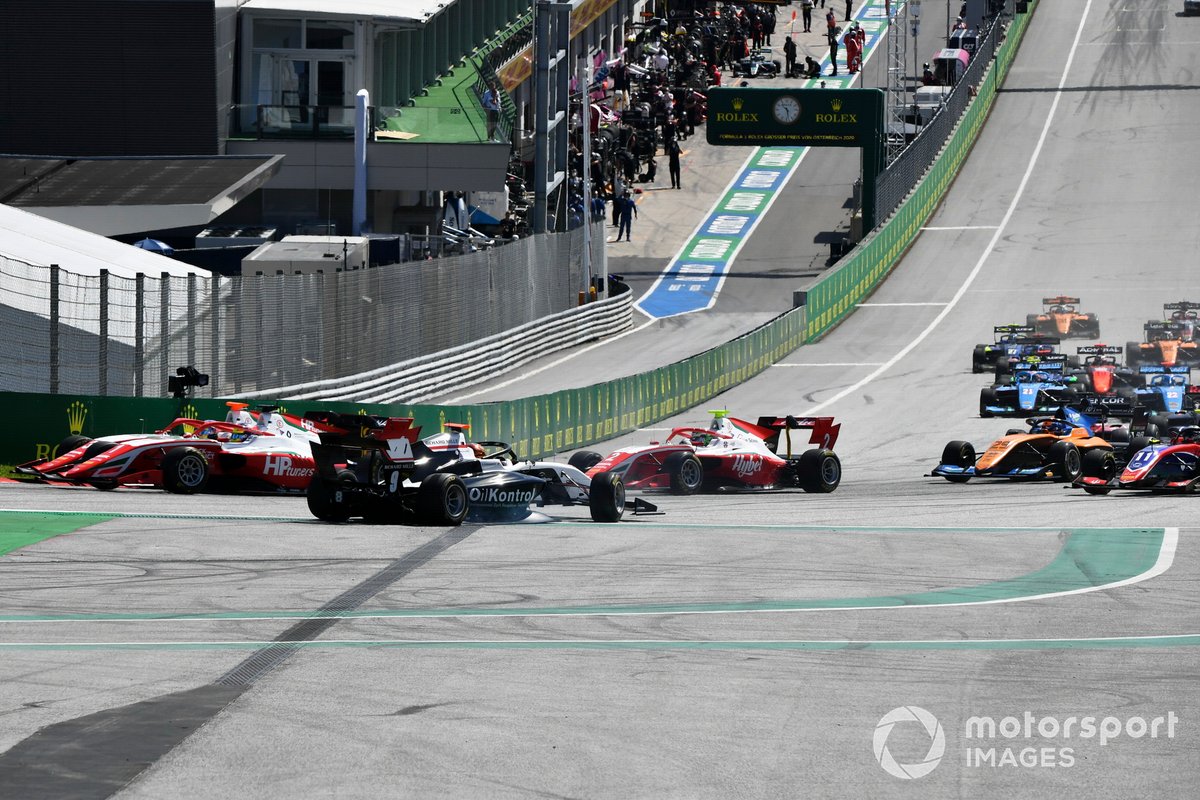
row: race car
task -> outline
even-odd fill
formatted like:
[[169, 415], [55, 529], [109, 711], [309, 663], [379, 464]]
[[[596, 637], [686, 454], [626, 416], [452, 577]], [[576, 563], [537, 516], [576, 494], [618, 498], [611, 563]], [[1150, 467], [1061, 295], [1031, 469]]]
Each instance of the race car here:
[[309, 508], [316, 517], [328, 521], [344, 521], [354, 516], [381, 522], [418, 522], [453, 525], [463, 522], [516, 522], [534, 518], [533, 506], [558, 505], [586, 505], [597, 522], [617, 522], [628, 508], [635, 513], [656, 512], [657, 507], [641, 499], [627, 500], [620, 477], [604, 474], [589, 477], [571, 464], [519, 460], [509, 444], [501, 442], [473, 442], [468, 439], [469, 424], [448, 423], [443, 431], [420, 440], [411, 419], [321, 414], [317, 417], [338, 431], [324, 434], [314, 449], [318, 472], [308, 491]]
[[[975, 344], [972, 357], [972, 372], [977, 374], [995, 368], [999, 357], [1006, 357], [1016, 352], [1021, 345], [1038, 344], [1033, 338], [1034, 333], [1033, 326], [1011, 324], [1007, 325], [994, 326], [994, 344]], [[1054, 348], [1047, 345], [1044, 355], [1052, 354]]]
[[1040, 314], [1027, 314], [1027, 325], [1033, 328], [1036, 333], [1055, 335], [1064, 338], [1099, 337], [1099, 323], [1095, 314], [1078, 312], [1076, 308], [1080, 301], [1079, 297], [1058, 296], [1042, 298], [1043, 310]]
[[310, 445], [319, 440], [314, 423], [278, 411], [276, 406], [262, 406], [251, 412], [246, 403], [228, 402], [229, 411], [224, 421], [177, 418], [168, 426], [152, 434], [116, 435], [96, 438], [70, 437], [60, 444], [55, 459], [41, 459], [18, 466], [16, 471], [51, 482], [89, 485], [104, 491], [126, 486], [160, 487], [169, 492], [184, 494], [208, 491], [304, 492], [315, 471]]
[[[762, 416], [754, 423], [732, 417], [726, 410], [711, 411], [713, 418], [708, 427], [678, 427], [673, 429], [664, 441], [616, 450], [603, 458], [593, 451], [580, 451], [572, 456], [572, 463], [587, 470], [590, 477], [607, 472], [621, 476], [629, 489], [667, 490], [682, 495], [706, 492], [777, 489], [797, 487], [807, 492], [833, 492], [841, 482], [841, 462], [833, 451], [840, 428], [831, 417]], [[793, 430], [808, 430], [808, 444], [816, 446], [796, 455], [793, 451]]]
[[734, 62], [732, 73], [734, 77], [742, 76], [751, 77], [766, 77], [771, 78], [778, 77], [782, 71], [782, 63], [778, 60], [772, 58], [773, 52], [770, 47], [751, 50], [749, 55]]
[[1157, 438], [1138, 441], [1130, 444], [1129, 449], [1132, 454], [1123, 468], [1113, 454], [1090, 454], [1084, 458], [1080, 477], [1072, 484], [1092, 495], [1105, 495], [1115, 489], [1137, 489], [1155, 492], [1186, 492], [1195, 491], [1200, 480], [1200, 426], [1172, 428], [1166, 441]]
[[1131, 438], [1127, 428], [1105, 426], [1102, 417], [1093, 417], [1070, 405], [1065, 405], [1052, 417], [1035, 417], [1027, 420], [1028, 430], [1012, 429], [995, 441], [978, 457], [972, 444], [965, 441], [951, 441], [944, 448], [940, 463], [931, 471], [930, 476], [940, 476], [953, 483], [964, 483], [975, 477], [988, 477], [1018, 479], [1053, 479], [1059, 481], [1075, 481], [1082, 473], [1082, 459], [1088, 453], [1098, 450], [1113, 455], [1115, 442], [1122, 447]]
[[1135, 388], [1135, 404], [1146, 408], [1151, 413], [1179, 414], [1193, 411], [1196, 406], [1196, 398], [1200, 390], [1200, 386], [1193, 386], [1190, 381], [1191, 365], [1166, 366], [1156, 365], [1141, 365], [1138, 373], [1146, 377], [1146, 385]]
[[1149, 321], [1143, 325], [1146, 341], [1142, 343], [1128, 341], [1126, 347], [1126, 360], [1131, 367], [1145, 363], [1172, 366], [1178, 363], [1196, 363], [1200, 358], [1200, 345], [1191, 339], [1187, 326], [1177, 321]]
[[981, 389], [978, 412], [981, 417], [1008, 416], [1026, 416], [1032, 413], [1050, 413], [1062, 405], [1078, 399], [1080, 392], [1076, 375], [1064, 375], [1067, 360], [1067, 356], [1055, 355], [1040, 357], [1028, 357], [1016, 363], [1016, 368], [1012, 375], [1003, 375], [995, 385]]
[[1200, 304], [1187, 301], [1179, 301], [1163, 304], [1164, 311], [1170, 312], [1169, 317], [1171, 321], [1176, 323], [1180, 326], [1183, 339], [1189, 342], [1196, 337], [1197, 325], [1200, 320]]

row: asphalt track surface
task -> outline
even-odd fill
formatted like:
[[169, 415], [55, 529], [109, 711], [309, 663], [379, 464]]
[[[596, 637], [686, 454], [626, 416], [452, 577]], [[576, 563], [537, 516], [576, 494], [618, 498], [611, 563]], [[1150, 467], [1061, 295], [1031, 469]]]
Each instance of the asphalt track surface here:
[[[1084, 496], [1049, 483], [952, 485], [923, 476], [951, 437], [986, 444], [1009, 424], [974, 417], [981, 376], [969, 373], [970, 344], [987, 339], [993, 324], [1022, 318], [1044, 294], [1077, 293], [1100, 315], [1104, 339], [1124, 343], [1167, 301], [1200, 295], [1191, 267], [1199, 236], [1193, 224], [1199, 23], [1152, 3], [1043, 3], [985, 131], [946, 201], [900, 267], [857, 313], [826, 337], [719, 399], [737, 414], [830, 412], [842, 423], [843, 486], [829, 496], [779, 493], [660, 500], [665, 513], [602, 526], [569, 509], [560, 523], [439, 529], [320, 524], [293, 498], [168, 497], [159, 493], [0, 486], [5, 526], [35, 528], [79, 512], [81, 527], [0, 557], [0, 783], [5, 797], [1022, 797], [1192, 797], [1200, 768], [1198, 553], [1192, 497]], [[969, 718], [993, 718], [997, 734], [967, 738]], [[703, 418], [702, 408], [661, 424], [663, 429]], [[544, 374], [528, 381], [531, 393], [555, 387]], [[1083, 736], [1084, 716], [1109, 734]], [[610, 445], [661, 435], [647, 430]]]

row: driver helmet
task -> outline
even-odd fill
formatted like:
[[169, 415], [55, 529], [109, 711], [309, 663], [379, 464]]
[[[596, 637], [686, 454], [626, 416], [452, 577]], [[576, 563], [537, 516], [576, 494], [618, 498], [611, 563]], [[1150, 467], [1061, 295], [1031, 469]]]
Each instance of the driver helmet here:
[[468, 445], [471, 450], [477, 459], [482, 459], [485, 454], [485, 450], [483, 446], [477, 443], [472, 442]]
[[705, 447], [709, 445], [713, 438], [712, 435], [706, 432], [694, 432], [690, 438], [690, 443], [695, 447]]
[[1200, 427], [1194, 426], [1188, 426], [1179, 430], [1178, 441], [1185, 443], [1200, 443]]

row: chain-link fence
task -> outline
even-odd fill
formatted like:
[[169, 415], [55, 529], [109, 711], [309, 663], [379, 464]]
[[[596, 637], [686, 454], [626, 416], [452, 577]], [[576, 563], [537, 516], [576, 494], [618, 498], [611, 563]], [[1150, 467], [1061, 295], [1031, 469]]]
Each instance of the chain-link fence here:
[[[467, 255], [335, 273], [259, 276], [90, 276], [73, 273], [67, 264], [47, 268], [0, 256], [0, 319], [7, 337], [0, 359], [0, 391], [161, 397], [166, 391], [166, 378], [179, 366], [193, 365], [211, 379], [196, 395], [217, 397], [359, 373], [481, 339], [576, 305], [583, 283], [583, 228], [566, 233], [538, 236]], [[592, 230], [592, 264], [600, 265], [605, 257], [602, 222]]]
[[979, 33], [975, 51], [964, 73], [945, 100], [945, 105], [876, 180], [876, 220], [883, 221], [893, 213], [934, 162], [972, 98], [974, 89], [982, 78], [1003, 39], [1007, 23], [1011, 18], [1011, 0], [1009, 8], [995, 17], [986, 21], [986, 25]]

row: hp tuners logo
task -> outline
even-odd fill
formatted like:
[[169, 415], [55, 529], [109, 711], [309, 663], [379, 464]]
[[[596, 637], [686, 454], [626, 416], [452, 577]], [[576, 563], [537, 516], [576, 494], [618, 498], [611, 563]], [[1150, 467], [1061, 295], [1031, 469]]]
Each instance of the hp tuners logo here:
[[263, 474], [267, 476], [286, 477], [311, 477], [316, 470], [310, 467], [294, 465], [293, 460], [287, 456], [274, 456], [268, 455], [264, 460], [264, 467]]
[[[883, 716], [878, 723], [873, 736], [873, 746], [876, 759], [882, 768], [892, 776], [902, 779], [914, 779], [923, 777], [935, 769], [944, 755], [946, 744], [943, 728], [934, 715], [926, 710], [916, 706], [905, 706], [892, 709]], [[898, 763], [891, 754], [887, 746], [887, 741], [893, 729], [897, 724], [914, 722], [921, 725], [930, 739], [930, 745], [924, 758], [919, 762], [907, 764]]]

